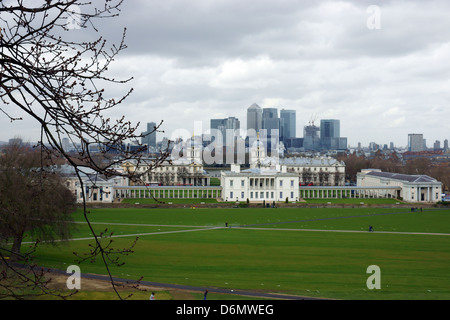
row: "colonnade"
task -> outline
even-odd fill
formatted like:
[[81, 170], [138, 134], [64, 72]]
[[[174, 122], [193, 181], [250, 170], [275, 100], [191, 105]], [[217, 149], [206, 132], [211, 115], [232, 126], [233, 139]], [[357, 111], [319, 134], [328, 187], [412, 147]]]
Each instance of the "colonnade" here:
[[132, 198], [136, 199], [143, 198], [156, 198], [160, 199], [179, 198], [183, 199], [184, 198], [221, 198], [222, 194], [222, 188], [211, 186], [205, 187], [183, 186], [178, 187], [164, 186], [153, 187], [139, 186], [129, 186], [127, 187], [115, 187], [115, 198]]
[[306, 199], [310, 199], [317, 198], [324, 199], [331, 198], [329, 199], [355, 198], [398, 198], [400, 195], [400, 187], [344, 187], [346, 186], [338, 187], [340, 186], [333, 187], [327, 186], [325, 187], [313, 186], [310, 187], [300, 187], [299, 193], [300, 198]]

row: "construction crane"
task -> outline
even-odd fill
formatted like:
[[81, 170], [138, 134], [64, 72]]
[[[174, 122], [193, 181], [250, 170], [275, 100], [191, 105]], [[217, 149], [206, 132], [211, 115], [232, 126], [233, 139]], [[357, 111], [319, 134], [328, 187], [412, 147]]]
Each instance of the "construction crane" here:
[[309, 122], [309, 126], [310, 125], [314, 126], [314, 123], [317, 118], [317, 113], [313, 113], [310, 118]]

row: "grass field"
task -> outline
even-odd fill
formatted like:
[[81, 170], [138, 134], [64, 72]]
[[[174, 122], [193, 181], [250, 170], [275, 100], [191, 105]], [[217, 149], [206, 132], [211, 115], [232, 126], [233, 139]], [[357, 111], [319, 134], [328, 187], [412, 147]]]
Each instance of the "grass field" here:
[[[450, 210], [429, 210], [415, 212], [402, 208], [287, 208], [265, 209], [261, 208], [229, 209], [146, 209], [142, 208], [110, 209], [90, 209], [90, 220], [98, 232], [107, 229], [114, 232], [114, 247], [125, 248], [139, 235], [134, 254], [122, 258], [127, 264], [112, 270], [114, 276], [134, 280], [144, 275], [144, 280], [166, 283], [256, 291], [279, 292], [304, 296], [346, 299], [450, 299]], [[84, 222], [81, 213], [77, 212], [75, 217], [77, 229], [74, 233], [74, 241], [61, 244], [57, 247], [41, 244], [36, 255], [36, 262], [40, 265], [64, 270], [75, 261], [72, 251], [87, 252], [91, 235]], [[381, 271], [381, 289], [368, 290], [366, 282], [370, 275], [366, 272], [369, 265], [378, 265]], [[81, 264], [82, 273], [106, 273], [101, 262]], [[375, 232], [367, 232], [369, 225], [374, 226]]]

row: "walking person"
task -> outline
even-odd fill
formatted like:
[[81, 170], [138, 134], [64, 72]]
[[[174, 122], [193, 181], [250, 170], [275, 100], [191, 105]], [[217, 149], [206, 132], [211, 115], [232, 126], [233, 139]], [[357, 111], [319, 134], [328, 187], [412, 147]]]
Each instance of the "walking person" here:
[[155, 300], [155, 294], [153, 291], [150, 297], [150, 300]]
[[208, 290], [205, 290], [204, 295], [204, 296], [203, 300], [207, 300], [207, 298]]

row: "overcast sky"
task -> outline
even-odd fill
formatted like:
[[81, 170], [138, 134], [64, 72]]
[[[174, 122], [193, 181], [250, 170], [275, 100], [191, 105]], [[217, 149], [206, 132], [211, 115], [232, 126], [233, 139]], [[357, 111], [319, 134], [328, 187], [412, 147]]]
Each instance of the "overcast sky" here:
[[[211, 118], [237, 117], [241, 122], [241, 127], [246, 130], [246, 109], [255, 102], [262, 107], [272, 107], [297, 110], [297, 137], [303, 137], [303, 128], [312, 118], [318, 125], [321, 119], [340, 119], [342, 136], [348, 137], [348, 143], [354, 147], [360, 141], [364, 146], [373, 141], [382, 144], [392, 142], [397, 146], [406, 146], [408, 133], [423, 133], [429, 148], [437, 140], [450, 139], [450, 1], [446, 0], [370, 0], [319, 1], [257, 0], [126, 0], [119, 18], [98, 21], [97, 24], [110, 42], [118, 41], [123, 27], [127, 28], [127, 49], [115, 62], [110, 72], [120, 78], [135, 77], [128, 87], [134, 87], [134, 93], [110, 115], [114, 117], [124, 115], [133, 122], [140, 121], [143, 132], [147, 122], [164, 120], [165, 134], [158, 134], [158, 141], [165, 135], [171, 139], [175, 130], [193, 133], [196, 122], [195, 134], [206, 133]], [[6, 141], [14, 135], [33, 141], [38, 139], [38, 125], [27, 119], [12, 124], [4, 117], [0, 117], [0, 140]], [[71, 30], [82, 36], [85, 30]]]

